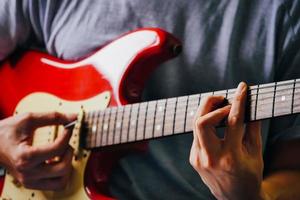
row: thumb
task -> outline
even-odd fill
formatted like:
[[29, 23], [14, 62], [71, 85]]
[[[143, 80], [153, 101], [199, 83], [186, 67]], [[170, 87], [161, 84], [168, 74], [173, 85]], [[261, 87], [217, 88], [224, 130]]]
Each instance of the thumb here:
[[244, 143], [246, 146], [249, 153], [258, 154], [260, 154], [262, 150], [262, 146], [261, 129], [261, 123], [260, 121], [256, 121], [254, 122], [249, 122], [246, 126], [246, 131], [244, 137]]

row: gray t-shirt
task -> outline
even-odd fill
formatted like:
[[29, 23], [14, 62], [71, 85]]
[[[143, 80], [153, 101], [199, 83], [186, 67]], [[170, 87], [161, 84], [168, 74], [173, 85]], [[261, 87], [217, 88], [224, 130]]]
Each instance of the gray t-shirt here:
[[[183, 53], [180, 57], [168, 62], [155, 71], [146, 85], [143, 100], [163, 98], [235, 87], [242, 80], [250, 84], [257, 84], [300, 77], [300, 71], [297, 67], [300, 63], [300, 2], [291, 0], [254, 0], [250, 1], [238, 0], [226, 0], [222, 1], [214, 0], [154, 0], [148, 1], [126, 0], [119, 1], [109, 0], [96, 1], [40, 0], [1, 0], [0, 5], [0, 58], [6, 57], [19, 46], [41, 45], [51, 54], [64, 59], [75, 60], [89, 53], [105, 43], [128, 31], [141, 27], [160, 27], [172, 33], [181, 39], [184, 45]], [[168, 138], [151, 141], [149, 145], [149, 151], [144, 154], [132, 154], [122, 159], [114, 171], [110, 181], [110, 186], [112, 193], [122, 199], [214, 199], [207, 187], [203, 184], [199, 176], [188, 163], [189, 152], [192, 140], [192, 133]], [[300, 135], [299, 118], [294, 116], [281, 119], [263, 121], [263, 133], [264, 149], [275, 141], [295, 138]]]

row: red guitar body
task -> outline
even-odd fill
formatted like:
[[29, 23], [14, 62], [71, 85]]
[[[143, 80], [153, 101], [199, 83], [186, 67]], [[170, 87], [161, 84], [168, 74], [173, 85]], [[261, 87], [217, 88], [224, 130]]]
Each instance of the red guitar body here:
[[[149, 28], [147, 29], [141, 29], [128, 33], [109, 43], [99, 50], [87, 57], [75, 62], [63, 61], [59, 59], [43, 53], [32, 51], [25, 52], [17, 58], [18, 60], [7, 59], [0, 68], [0, 107], [1, 119], [15, 114], [16, 105], [25, 97], [35, 92], [43, 92], [51, 94], [65, 100], [72, 101], [81, 101], [97, 95], [105, 91], [109, 91], [111, 95], [109, 106], [118, 106], [139, 101], [145, 81], [151, 72], [161, 63], [178, 55], [181, 45], [178, 40], [168, 33], [160, 29]], [[125, 154], [116, 149], [114, 150], [94, 150], [89, 159], [85, 173], [84, 181], [87, 194], [92, 199], [112, 199], [107, 194], [107, 179], [115, 161]], [[3, 176], [0, 183], [0, 191], [2, 191], [3, 183]]]

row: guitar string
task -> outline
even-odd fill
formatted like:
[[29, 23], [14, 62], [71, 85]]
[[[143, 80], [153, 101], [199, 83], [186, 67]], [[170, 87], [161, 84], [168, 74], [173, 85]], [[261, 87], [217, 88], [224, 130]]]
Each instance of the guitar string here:
[[[180, 126], [181, 124], [182, 131], [178, 131], [180, 132], [184, 132], [184, 127], [183, 129], [184, 123], [184, 121], [183, 123], [181, 118], [183, 117], [181, 117], [176, 119], [179, 120], [181, 122]], [[149, 131], [151, 134], [146, 134], [146, 137], [149, 138], [156, 138], [152, 136], [152, 132], [154, 130], [149, 130]], [[160, 135], [155, 136], [158, 137], [160, 137], [166, 135], [167, 133], [168, 132], [163, 132], [161, 131]], [[115, 142], [114, 140], [113, 144], [120, 143], [125, 143], [129, 141], [119, 141]], [[172, 134], [176, 134], [176, 131], [168, 131]], [[130, 126], [126, 126], [123, 128], [130, 128]], [[169, 124], [173, 124], [172, 122], [170, 123], [166, 123], [165, 125]], [[105, 146], [109, 144], [103, 144], [105, 145], [99, 145], [101, 146]], [[141, 140], [145, 139], [143, 136], [140, 140]], [[270, 115], [266, 117], [271, 117], [271, 115]], [[151, 125], [153, 124], [149, 122]], [[110, 134], [108, 133], [110, 132], [106, 133], [106, 134]], [[135, 140], [135, 141], [139, 141], [139, 140]], [[128, 132], [127, 134], [129, 134]]]
[[[276, 93], [275, 98], [276, 103], [284, 103], [290, 99], [288, 99], [286, 98], [293, 95], [291, 94], [277, 94]], [[259, 98], [259, 102], [265, 102], [258, 105], [259, 106], [263, 106], [267, 104], [272, 103], [274, 98], [273, 96], [266, 96], [268, 97]], [[122, 112], [125, 107], [128, 106], [128, 105], [124, 105], [126, 106], [115, 107], [107, 108], [105, 110], [106, 112], [117, 113], [119, 113], [119, 109], [121, 108], [120, 112]], [[104, 111], [104, 110], [98, 110], [96, 111], [90, 111], [93, 112], [100, 112], [100, 113], [99, 117], [103, 117]], [[251, 102], [256, 101], [256, 98], [252, 98], [247, 101]], [[234, 97], [229, 97], [227, 98], [229, 102], [233, 100]], [[294, 94], [296, 97], [296, 95], [300, 95], [300, 90], [298, 93], [297, 90]], [[282, 98], [282, 96], [285, 96], [285, 100], [283, 101], [278, 99]], [[271, 92], [265, 93], [266, 94], [274, 94], [274, 91], [269, 91]], [[153, 111], [156, 109], [149, 109], [149, 111]], [[224, 95], [226, 94], [222, 95], [220, 96], [226, 96]], [[272, 100], [270, 101], [268, 103], [268, 100]], [[176, 105], [174, 104], [169, 104], [172, 105]], [[115, 109], [115, 111], [113, 112], [112, 111]], [[141, 104], [143, 103], [139, 103], [137, 104]], [[134, 105], [132, 104], [128, 104], [130, 105]], [[110, 110], [110, 111], [106, 111], [108, 110]], [[155, 102], [154, 100], [153, 102]], [[291, 102], [291, 99], [290, 100]]]
[[[182, 127], [184, 124], [184, 122], [182, 121], [184, 117], [181, 117], [184, 115], [178, 115], [180, 116], [176, 119], [181, 123]], [[174, 123], [173, 120], [173, 116], [169, 121], [173, 121], [172, 122], [166, 122], [165, 125], [166, 126]], [[153, 119], [147, 120], [148, 123], [151, 124], [155, 121], [155, 119]], [[49, 140], [47, 138], [43, 139], [45, 140], [41, 139], [37, 140], [40, 142], [47, 141]], [[300, 104], [296, 104], [295, 103], [294, 108], [300, 108]], [[124, 128], [126, 129], [132, 127], [129, 125], [130, 126], [125, 125]], [[165, 134], [163, 131], [161, 136], [165, 135]], [[107, 145], [108, 144], [104, 144], [102, 145], [102, 144], [99, 146]], [[272, 116], [269, 112], [269, 116], [271, 117]], [[114, 144], [117, 142], [113, 141], [113, 145]], [[189, 121], [193, 121], [190, 119], [189, 117]], [[182, 111], [185, 110], [187, 109], [182, 109]], [[148, 137], [151, 138], [155, 138], [153, 137]], [[176, 123], [178, 124], [178, 122], [175, 122]], [[129, 133], [130, 132], [126, 133], [129, 134]], [[285, 114], [287, 113], [282, 113]], [[183, 126], [182, 128], [184, 129]], [[171, 133], [173, 132], [172, 130]], [[134, 140], [137, 141], [139, 140]], [[186, 119], [185, 121], [187, 121]], [[141, 125], [143, 125], [142, 123]], [[270, 111], [270, 108], [269, 109]], [[109, 134], [109, 131], [108, 132]]]
[[[289, 109], [289, 111], [291, 107], [289, 104], [287, 108], [286, 106], [286, 102], [284, 102], [280, 101], [276, 103], [276, 112], [277, 114], [280, 113], [280, 109], [282, 111], [283, 109]], [[269, 110], [273, 108], [265, 106], [266, 105], [270, 105], [271, 101], [270, 103], [263, 104], [259, 104], [257, 107], [256, 105], [256, 109], [262, 112], [264, 112], [264, 110], [270, 111], [272, 110]], [[184, 104], [182, 104], [182, 108], [178, 108], [177, 111], [178, 112], [187, 113], [187, 109], [185, 107], [184, 109]], [[152, 119], [147, 119], [147, 122], [154, 122], [155, 120], [156, 119], [150, 120]], [[297, 106], [300, 104], [294, 104], [294, 107], [297, 108]], [[156, 113], [155, 117], [157, 118], [161, 115], [157, 115]], [[283, 111], [285, 114], [286, 110], [285, 110]], [[116, 115], [119, 113], [113, 113]], [[198, 106], [195, 106], [195, 110], [196, 108]], [[180, 117], [178, 117], [176, 118], [180, 119]], [[134, 118], [134, 120], [138, 120], [136, 119]], [[146, 116], [143, 117], [147, 118]], [[296, 99], [294, 100], [299, 100], [297, 99]], [[264, 109], [261, 109], [262, 108]]]
[[[234, 93], [236, 89], [232, 89], [231, 91], [219, 91], [215, 93], [219, 93], [219, 95], [228, 95]], [[279, 90], [282, 91], [287, 91], [289, 89], [293, 89], [295, 92], [295, 88], [299, 88], [297, 87], [293, 87], [291, 88], [286, 88]], [[260, 90], [262, 89], [274, 87], [273, 85], [268, 85], [270, 86], [265, 86], [260, 88]], [[199, 97], [204, 96], [209, 93], [204, 93], [202, 94], [197, 94], [196, 96], [200, 95], [199, 96]], [[274, 93], [274, 91], [270, 91], [268, 92], [264, 92], [264, 94], [273, 93]], [[291, 85], [291, 83], [284, 83], [286, 84], [282, 84], [279, 86], [287, 85]], [[117, 115], [118, 113], [119, 108], [115, 108], [116, 112], [115, 114]], [[275, 98], [281, 96], [281, 97], [284, 95], [280, 94], [278, 95], [276, 95]], [[250, 88], [250, 90], [257, 90], [257, 88]], [[112, 110], [108, 111], [106, 109], [106, 112], [110, 112], [114, 109], [110, 108], [108, 108]], [[150, 120], [148, 121], [153, 123], [156, 120]], [[186, 114], [187, 110], [188, 109], [182, 109], [182, 111], [185, 111]], [[264, 100], [269, 98], [263, 98], [259, 100]], [[156, 103], [159, 101], [159, 100], [157, 101], [152, 101]], [[257, 95], [255, 94], [249, 94], [252, 95]], [[228, 98], [229, 100], [233, 98]], [[186, 96], [187, 99], [189, 96]], [[126, 127], [127, 129], [127, 126], [123, 127], [125, 128]], [[165, 101], [168, 99], [164, 99]], [[295, 108], [297, 106], [296, 104]], [[129, 126], [128, 126], [129, 128], [131, 127]], [[296, 82], [298, 81], [293, 81]], [[260, 92], [259, 95], [261, 94]], [[270, 97], [273, 98], [275, 97]], [[191, 105], [186, 105], [189, 106]], [[93, 111], [96, 112], [98, 111]], [[176, 118], [179, 119], [181, 118]], [[191, 96], [193, 95], [189, 95]], [[286, 94], [285, 96], [287, 96]], [[122, 106], [124, 107], [126, 106]], [[124, 109], [126, 108], [122, 108]], [[101, 112], [103, 111], [99, 111]], [[101, 113], [100, 114], [101, 117]], [[158, 117], [157, 115], [156, 117]], [[164, 117], [163, 115], [162, 117]], [[123, 111], [124, 113], [124, 110]], [[145, 117], [146, 119], [146, 116]]]
[[[297, 92], [295, 89], [299, 89], [300, 87], [296, 86], [292, 83], [287, 83], [279, 85], [276, 87], [286, 86], [288, 85], [293, 87], [287, 88], [276, 89], [276, 93], [283, 91], [291, 90], [295, 90]], [[221, 96], [230, 95], [231, 95], [235, 93], [236, 89], [229, 89], [227, 93], [226, 90], [217, 91], [214, 93]], [[200, 95], [201, 97], [204, 96], [212, 96], [210, 95], [214, 92], [211, 92], [207, 93], [193, 94], [197, 96]], [[257, 95], [271, 94], [275, 93], [273, 92], [275, 91], [268, 91], [264, 92], [259, 92], [259, 94]], [[275, 82], [273, 86], [269, 85], [264, 87], [260, 87], [259, 89], [260, 91], [263, 89], [270, 88], [274, 88], [275, 84]], [[168, 99], [159, 99], [161, 100], [148, 101], [154, 103], [157, 101], [161, 101], [166, 100]], [[247, 95], [250, 96], [255, 96], [258, 94], [254, 93], [251, 93]], [[124, 108], [127, 106], [132, 105], [134, 104], [128, 104], [130, 105], [126, 105], [118, 107], [118, 109], [123, 107]], [[257, 90], [257, 88], [249, 88], [248, 91]], [[194, 95], [189, 95], [187, 96], [181, 96], [188, 98], [189, 96], [193, 96]], [[277, 95], [276, 96], [276, 97], [281, 96], [283, 95], [281, 94]], [[104, 110], [115, 108], [116, 107], [111, 107], [113, 108], [108, 108]], [[99, 111], [97, 112], [103, 112], [103, 110]], [[299, 82], [297, 81], [296, 83], [300, 83], [300, 79]], [[265, 99], [263, 98], [259, 99], [261, 100]], [[141, 103], [136, 103], [138, 104], [142, 104], [143, 102]], [[178, 97], [172, 97], [175, 98], [180, 98]], [[274, 98], [272, 97], [274, 96], [270, 97], [268, 98]], [[250, 100], [254, 100], [256, 99], [252, 99]], [[172, 98], [167, 98], [170, 99]]]

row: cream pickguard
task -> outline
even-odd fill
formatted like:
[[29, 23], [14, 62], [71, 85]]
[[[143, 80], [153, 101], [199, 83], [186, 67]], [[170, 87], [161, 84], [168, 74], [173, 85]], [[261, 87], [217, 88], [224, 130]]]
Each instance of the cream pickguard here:
[[[73, 130], [73, 134], [69, 144], [74, 148], [74, 155], [72, 163], [73, 167], [72, 177], [68, 185], [64, 190], [57, 192], [33, 190], [26, 189], [15, 182], [13, 177], [7, 173], [5, 177], [5, 181], [1, 199], [26, 200], [38, 200], [61, 199], [68, 200], [81, 199], [79, 200], [89, 199], [84, 189], [84, 171], [90, 152], [79, 148], [80, 123], [77, 123]], [[50, 94], [42, 93], [34, 93], [21, 100], [16, 108], [16, 114], [28, 112], [43, 112], [56, 111], [64, 113], [82, 113], [82, 110], [89, 111], [97, 109], [101, 110], [108, 106], [110, 99], [110, 92], [103, 92], [103, 93], [87, 100], [75, 102], [67, 101], [58, 98]], [[33, 145], [42, 145], [51, 142], [55, 139], [55, 135], [61, 133], [62, 127], [45, 127], [37, 129], [34, 136]], [[79, 118], [83, 116], [80, 115]]]

